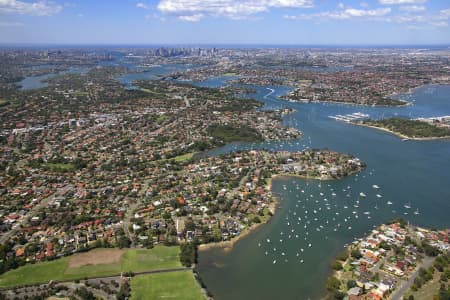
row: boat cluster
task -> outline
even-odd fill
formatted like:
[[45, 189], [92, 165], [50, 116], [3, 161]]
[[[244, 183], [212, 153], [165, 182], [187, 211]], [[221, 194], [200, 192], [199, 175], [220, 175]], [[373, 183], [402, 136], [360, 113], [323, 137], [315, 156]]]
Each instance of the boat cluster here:
[[[277, 228], [281, 231], [272, 234], [259, 242], [258, 246], [273, 264], [286, 263], [293, 261], [303, 264], [309, 255], [313, 255], [317, 251], [314, 247], [321, 247], [322, 242], [339, 234], [346, 236], [351, 232], [364, 222], [369, 222], [375, 225], [377, 221], [371, 218], [385, 217], [386, 211], [390, 211], [393, 217], [397, 216], [397, 210], [391, 210], [392, 201], [384, 201], [380, 186], [374, 184], [364, 192], [356, 191], [349, 185], [337, 188], [333, 183], [309, 181], [295, 179], [282, 185], [279, 194], [282, 199], [281, 204], [285, 201], [294, 201], [294, 205], [290, 203], [286, 209], [280, 208], [284, 218], [274, 222], [282, 222]], [[405, 203], [403, 214], [408, 214], [411, 209], [411, 203]], [[355, 175], [353, 180], [357, 181], [367, 177]], [[368, 176], [372, 175], [374, 170], [368, 172]], [[413, 214], [420, 214], [417, 209]]]
[[361, 120], [369, 118], [369, 116], [370, 115], [359, 112], [354, 113], [345, 115], [340, 115], [330, 116], [328, 117], [338, 121], [351, 122], [359, 120]]

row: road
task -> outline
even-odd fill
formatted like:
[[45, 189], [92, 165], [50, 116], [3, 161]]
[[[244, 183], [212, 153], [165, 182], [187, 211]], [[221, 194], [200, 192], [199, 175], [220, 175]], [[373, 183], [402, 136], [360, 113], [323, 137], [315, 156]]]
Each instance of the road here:
[[131, 224], [132, 226], [131, 220], [134, 216], [134, 211], [141, 206], [143, 200], [145, 196], [144, 194], [148, 189], [149, 184], [149, 180], [145, 180], [142, 184], [140, 191], [137, 196], [136, 201], [133, 201], [127, 209], [123, 222], [123, 225], [124, 231], [126, 235], [131, 242], [130, 247], [131, 248], [135, 247], [134, 240], [134, 234], [130, 232], [129, 228]]
[[377, 262], [375, 265], [370, 271], [374, 273], [378, 273], [380, 270], [381, 265], [385, 264], [387, 258], [393, 255], [393, 250], [390, 250], [390, 251], [386, 253], [385, 257]]
[[419, 270], [422, 266], [424, 269], [428, 269], [433, 263], [435, 259], [434, 257], [425, 257], [421, 265], [418, 266], [414, 272], [409, 278], [407, 281], [402, 281], [402, 282], [398, 288], [394, 291], [391, 297], [391, 300], [399, 300], [403, 299], [403, 295], [410, 289], [413, 284], [416, 277], [418, 276]]
[[20, 231], [22, 225], [27, 223], [33, 216], [35, 212], [39, 211], [40, 209], [48, 206], [48, 205], [56, 196], [61, 195], [74, 188], [75, 187], [71, 184], [67, 184], [65, 187], [57, 189], [53, 194], [48, 197], [41, 200], [40, 202], [30, 209], [30, 211], [19, 220], [10, 231], [6, 232], [5, 234], [0, 237], [0, 244], [2, 244], [6, 242], [7, 241], [19, 231]]

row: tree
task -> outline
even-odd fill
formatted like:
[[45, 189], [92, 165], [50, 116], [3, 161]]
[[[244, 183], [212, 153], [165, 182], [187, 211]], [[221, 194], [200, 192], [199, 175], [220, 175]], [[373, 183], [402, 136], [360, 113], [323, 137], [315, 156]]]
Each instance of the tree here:
[[341, 270], [343, 269], [342, 264], [338, 261], [334, 261], [332, 264], [332, 268], [335, 270]]
[[327, 278], [326, 286], [327, 290], [332, 291], [338, 290], [340, 286], [341, 282], [336, 277], [332, 276], [331, 276]]
[[422, 246], [426, 255], [429, 256], [434, 257], [440, 254], [439, 249], [435, 247], [430, 245], [424, 241], [423, 243], [422, 241]]
[[121, 286], [117, 294], [116, 295], [116, 299], [119, 300], [125, 300], [129, 298], [130, 296], [131, 290], [128, 281], [125, 281]]
[[351, 251], [351, 256], [356, 259], [360, 259], [362, 256], [361, 252], [359, 250], [355, 249]]
[[252, 221], [254, 223], [261, 223], [261, 219], [257, 216], [255, 216]]
[[193, 243], [186, 243], [180, 245], [180, 251], [181, 249], [180, 256], [180, 260], [183, 266], [189, 267], [193, 264], [196, 263], [197, 255], [197, 248], [195, 244]]
[[346, 261], [348, 257], [348, 252], [345, 250], [341, 252], [336, 256], [336, 259], [342, 261]]
[[80, 296], [81, 299], [86, 300], [94, 300], [96, 299], [92, 292], [87, 290], [85, 287], [79, 287], [81, 288], [77, 289], [75, 293]]
[[131, 242], [125, 235], [121, 235], [123, 236], [120, 236], [117, 242], [118, 243], [118, 247], [121, 248], [128, 248], [130, 246]]
[[350, 281], [347, 281], [347, 288], [350, 289], [357, 286], [357, 285], [356, 281], [352, 280], [348, 280]]

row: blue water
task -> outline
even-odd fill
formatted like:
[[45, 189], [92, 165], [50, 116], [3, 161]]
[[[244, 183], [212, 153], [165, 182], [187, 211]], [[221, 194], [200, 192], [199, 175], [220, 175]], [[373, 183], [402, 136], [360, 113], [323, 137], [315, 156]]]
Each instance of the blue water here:
[[[265, 103], [265, 108], [273, 109], [288, 107], [297, 110], [283, 119], [285, 125], [301, 129], [304, 134], [301, 139], [293, 141], [252, 144], [236, 143], [211, 151], [212, 155], [242, 149], [301, 150], [311, 148], [325, 148], [351, 153], [364, 160], [368, 166], [364, 172], [338, 181], [321, 182], [320, 188], [318, 181], [289, 178], [279, 178], [273, 181], [273, 190], [280, 195], [281, 207], [269, 223], [236, 244], [230, 252], [214, 249], [202, 252], [199, 257], [199, 272], [208, 288], [217, 299], [317, 299], [323, 296], [325, 281], [330, 271], [330, 264], [337, 252], [355, 238], [365, 235], [373, 226], [397, 217], [402, 217], [418, 225], [433, 227], [450, 227], [450, 188], [446, 187], [450, 179], [450, 141], [404, 141], [388, 133], [335, 121], [327, 116], [331, 115], [364, 112], [375, 118], [394, 116], [416, 117], [450, 115], [450, 86], [427, 86], [418, 89], [411, 95], [399, 96], [411, 102], [411, 106], [394, 108], [384, 107], [367, 107], [333, 104], [312, 104], [292, 103], [276, 98], [289, 90], [285, 87], [256, 87], [257, 93], [249, 96]], [[276, 89], [273, 94], [265, 96], [271, 91], [267, 88]], [[368, 197], [358, 196], [363, 191]], [[374, 189], [372, 185], [378, 185], [381, 189]]]
[[16, 84], [20, 86], [20, 90], [30, 90], [44, 88], [48, 86], [48, 84], [46, 80], [53, 78], [59, 75], [70, 74], [84, 74], [86, 73], [90, 70], [86, 68], [80, 68], [72, 67], [74, 68], [69, 68], [68, 70], [56, 73], [52, 73], [43, 75], [35, 76], [29, 76], [25, 78]]
[[136, 89], [138, 88], [134, 85], [134, 81], [139, 80], [154, 80], [159, 79], [163, 76], [169, 75], [169, 74], [189, 69], [191, 66], [176, 64], [167, 64], [151, 67], [144, 68], [133, 66], [135, 67], [128, 66], [128, 70], [135, 71], [137, 72], [131, 72], [125, 75], [118, 77], [117, 80], [127, 89]]
[[[412, 95], [402, 95], [398, 98], [412, 102], [410, 106], [393, 108], [387, 107], [368, 107], [340, 104], [313, 104], [293, 103], [277, 98], [291, 91], [289, 87], [271, 86], [247, 86], [255, 89], [257, 93], [245, 95], [265, 103], [263, 109], [293, 108], [295, 112], [284, 117], [282, 124], [301, 129], [304, 135], [299, 140], [257, 143], [233, 143], [209, 152], [213, 155], [241, 149], [300, 150], [315, 148], [327, 148], [356, 155], [367, 163], [368, 167], [364, 172], [338, 181], [322, 182], [292, 178], [276, 178], [273, 183], [273, 191], [279, 195], [281, 206], [270, 222], [239, 242], [228, 252], [217, 249], [201, 252], [199, 258], [199, 272], [204, 282], [217, 299], [318, 299], [323, 295], [325, 282], [334, 255], [355, 238], [365, 235], [373, 226], [396, 217], [402, 217], [416, 224], [431, 227], [450, 227], [450, 190], [447, 186], [450, 181], [450, 141], [402, 141], [396, 136], [369, 128], [355, 126], [333, 120], [330, 115], [364, 112], [375, 118], [394, 116], [423, 117], [450, 115], [450, 86], [428, 86], [417, 89]], [[166, 65], [127, 75], [118, 79], [127, 88], [135, 88], [132, 81], [142, 79], [155, 79], [190, 66]], [[206, 81], [193, 83], [200, 86], [219, 87], [227, 84], [232, 77], [216, 77]], [[360, 191], [368, 195], [364, 198], [359, 196]], [[120, 61], [110, 62], [121, 66]], [[381, 189], [373, 189], [375, 183]], [[411, 205], [411, 209], [405, 208], [405, 204]]]

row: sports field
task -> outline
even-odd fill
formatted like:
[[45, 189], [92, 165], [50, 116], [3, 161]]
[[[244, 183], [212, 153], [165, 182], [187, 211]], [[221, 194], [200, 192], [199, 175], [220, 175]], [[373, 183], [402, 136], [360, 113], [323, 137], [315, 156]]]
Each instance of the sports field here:
[[17, 269], [6, 272], [0, 276], [0, 287], [9, 287], [21, 285], [40, 283], [45, 283], [51, 280], [68, 280], [102, 276], [117, 275], [121, 273], [130, 271], [137, 272], [164, 269], [169, 269], [181, 267], [179, 259], [179, 247], [156, 246], [152, 249], [129, 249], [125, 250], [113, 249], [95, 249], [91, 251], [77, 254], [52, 261], [26, 265]]
[[192, 271], [180, 271], [176, 272], [144, 275], [142, 275], [132, 278], [131, 283], [131, 300], [160, 299], [172, 299], [195, 300], [204, 300], [205, 298], [201, 291], [197, 282], [196, 282]]

